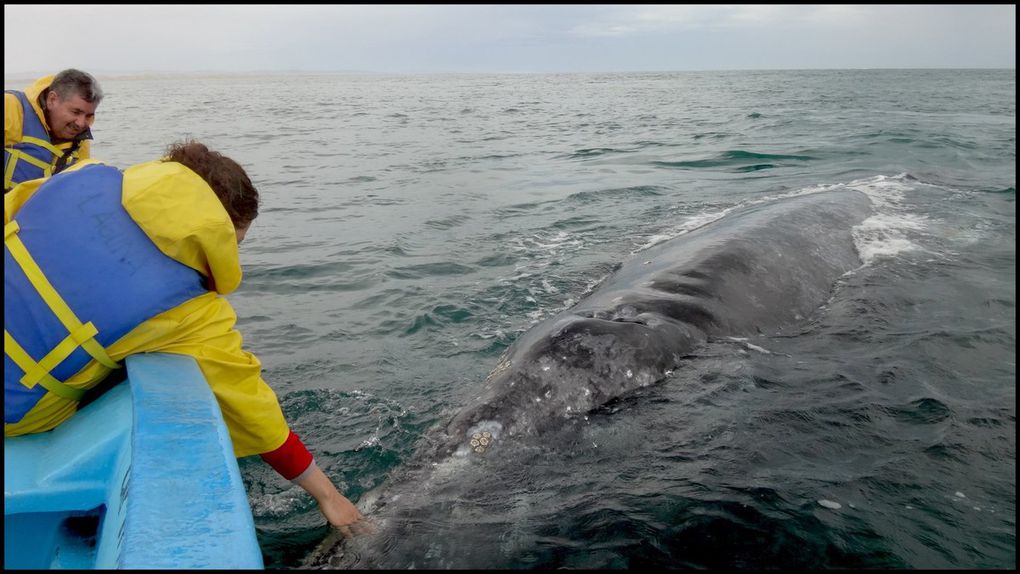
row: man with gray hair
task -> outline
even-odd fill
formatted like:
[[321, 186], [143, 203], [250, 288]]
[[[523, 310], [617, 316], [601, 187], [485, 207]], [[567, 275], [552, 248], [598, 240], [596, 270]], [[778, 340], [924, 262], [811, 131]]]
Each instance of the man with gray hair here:
[[24, 91], [5, 90], [4, 194], [22, 181], [46, 177], [55, 174], [78, 161], [90, 157], [91, 126], [103, 93], [96, 79], [89, 74], [76, 69], [66, 69], [57, 74], [41, 78]]

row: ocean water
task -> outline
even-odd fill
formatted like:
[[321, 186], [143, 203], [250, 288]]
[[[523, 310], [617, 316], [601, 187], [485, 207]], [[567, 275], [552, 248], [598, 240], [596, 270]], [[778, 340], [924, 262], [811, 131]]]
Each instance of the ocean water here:
[[[857, 189], [870, 196], [876, 212], [853, 231], [863, 265], [833, 284], [831, 298], [792, 335], [710, 340], [668, 378], [592, 412], [581, 427], [552, 437], [537, 456], [485, 484], [465, 484], [461, 502], [426, 520], [389, 563], [406, 566], [510, 568], [1016, 568], [1015, 350], [1015, 70], [842, 70], [604, 74], [394, 76], [378, 75], [165, 76], [108, 78], [94, 133], [94, 156], [122, 167], [159, 157], [168, 142], [195, 137], [244, 164], [263, 195], [262, 211], [242, 247], [245, 283], [231, 298], [247, 348], [258, 355], [291, 423], [323, 468], [354, 502], [399, 469], [428, 431], [472, 398], [505, 349], [532, 325], [577, 303], [624, 261], [703, 225], [721, 225], [734, 209], [832, 189]], [[240, 461], [267, 567], [299, 568], [330, 532], [313, 501], [254, 456]], [[497, 548], [468, 564], [442, 554], [436, 533]], [[503, 498], [499, 515], [486, 513], [479, 491]]]

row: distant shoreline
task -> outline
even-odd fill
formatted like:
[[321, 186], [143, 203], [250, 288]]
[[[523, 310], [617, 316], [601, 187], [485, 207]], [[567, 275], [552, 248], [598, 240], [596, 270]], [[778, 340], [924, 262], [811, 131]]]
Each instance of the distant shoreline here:
[[[313, 75], [382, 75], [378, 72], [349, 70], [325, 71], [279, 70], [223, 71], [110, 71], [86, 69], [86, 71], [100, 79], [158, 78], [163, 77], [219, 77], [262, 76]], [[56, 72], [52, 71], [5, 72], [4, 81], [21, 80], [33, 80]]]
[[[287, 70], [209, 71], [119, 71], [85, 70], [100, 79], [144, 79], [167, 78], [216, 78], [282, 76], [441, 76], [490, 75], [563, 75], [576, 74], [580, 75], [621, 74], [719, 73], [805, 72], [858, 71], [944, 71], [955, 70], [978, 71], [1015, 71], [1016, 68], [987, 67], [959, 68], [955, 67], [932, 68], [828, 68], [778, 69], [731, 69], [693, 70], [594, 71], [565, 72], [561, 71], [545, 71], [541, 72], [529, 71], [460, 72], [444, 71], [386, 72], [359, 70], [331, 70], [327, 71]], [[33, 81], [41, 77], [54, 73], [54, 71], [5, 72], [4, 82]]]

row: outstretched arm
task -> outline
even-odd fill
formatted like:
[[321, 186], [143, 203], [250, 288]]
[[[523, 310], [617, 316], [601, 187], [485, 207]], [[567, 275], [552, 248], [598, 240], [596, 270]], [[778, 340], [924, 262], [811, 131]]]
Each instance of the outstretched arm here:
[[294, 481], [312, 496], [318, 502], [320, 510], [330, 524], [346, 536], [350, 536], [361, 533], [364, 526], [363, 517], [356, 507], [338, 491], [332, 482], [314, 462], [308, 469]]
[[291, 430], [287, 439], [277, 450], [260, 455], [264, 460], [286, 479], [290, 480], [308, 492], [319, 504], [320, 510], [330, 524], [338, 529], [345, 537], [360, 533], [365, 529], [365, 524], [361, 522], [363, 516], [352, 503], [338, 491], [333, 483], [315, 463], [311, 454], [297, 435]]

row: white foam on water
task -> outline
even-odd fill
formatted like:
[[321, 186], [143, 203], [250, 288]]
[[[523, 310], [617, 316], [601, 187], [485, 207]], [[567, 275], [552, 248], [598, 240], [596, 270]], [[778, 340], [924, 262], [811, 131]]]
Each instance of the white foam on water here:
[[295, 511], [304, 504], [306, 495], [300, 487], [294, 485], [282, 492], [265, 494], [256, 497], [249, 496], [249, 504], [254, 516], [261, 519], [271, 517], [276, 518], [286, 516]]
[[374, 435], [369, 438], [363, 441], [355, 450], [359, 450], [379, 446], [380, 442], [380, 438]]
[[547, 310], [539, 309], [527, 312], [526, 315], [530, 321], [531, 324], [536, 323], [544, 318], [550, 314]]
[[924, 228], [924, 217], [910, 214], [878, 214], [864, 220], [861, 224], [852, 228], [852, 235], [859, 254], [865, 267], [880, 258], [891, 258], [901, 253], [921, 249], [915, 242], [907, 238], [904, 230], [920, 230]]
[[755, 205], [773, 202], [784, 199], [843, 189], [852, 189], [863, 192], [871, 199], [877, 213], [875, 221], [865, 220], [863, 230], [854, 237], [862, 256], [866, 252], [869, 258], [864, 260], [866, 264], [876, 257], [892, 256], [900, 252], [919, 248], [903, 236], [902, 229], [918, 231], [928, 228], [928, 218], [906, 213], [905, 196], [908, 191], [927, 185], [903, 174], [893, 176], [880, 175], [852, 181], [848, 183], [820, 184], [780, 193], [742, 201], [730, 207], [691, 216], [674, 229], [650, 237], [647, 242], [631, 252], [638, 253], [658, 244], [675, 238], [723, 218], [732, 211]]
[[550, 233], [539, 233], [529, 236], [519, 236], [511, 239], [508, 246], [514, 251], [530, 254], [537, 253], [544, 255], [556, 255], [568, 248], [574, 250], [584, 247], [584, 240], [566, 231], [557, 231]]
[[[513, 252], [525, 255], [521, 263], [516, 264], [512, 275], [500, 279], [501, 283], [510, 284], [526, 291], [525, 300], [532, 304], [551, 295], [559, 294], [561, 290], [551, 281], [546, 270], [560, 262], [563, 258], [584, 248], [586, 242], [577, 235], [564, 231], [540, 232], [530, 235], [515, 236], [508, 241], [507, 246]], [[544, 308], [526, 313], [533, 323], [538, 322], [550, 313], [550, 309]], [[568, 299], [566, 306], [572, 305], [574, 301]]]
[[832, 501], [825, 499], [821, 499], [817, 501], [819, 505], [823, 506], [823, 507], [835, 510], [842, 508], [842, 506], [840, 503]]
[[931, 226], [933, 222], [930, 218], [910, 212], [905, 200], [906, 193], [926, 184], [909, 177], [904, 173], [894, 176], [878, 176], [856, 180], [846, 184], [847, 188], [863, 192], [871, 199], [875, 209], [875, 214], [853, 228], [852, 233], [857, 248], [865, 267], [882, 258], [891, 258], [901, 253], [923, 249], [910, 237], [924, 234]]
[[878, 259], [894, 257], [901, 253], [922, 249], [910, 236], [923, 235], [933, 223], [930, 218], [910, 212], [911, 207], [906, 201], [907, 193], [920, 187], [929, 185], [912, 178], [905, 173], [892, 176], [880, 175], [841, 183], [811, 186], [753, 202], [768, 201], [844, 189], [857, 190], [867, 195], [872, 202], [875, 214], [852, 228], [852, 236], [865, 267]]
[[751, 203], [741, 203], [728, 208], [694, 215], [684, 220], [676, 227], [665, 233], [657, 234], [652, 236], [643, 244], [630, 253], [635, 254], [648, 249], [656, 245], [683, 235], [697, 229], [723, 218], [729, 213]]
[[[764, 348], [747, 342], [749, 338], [743, 337], [736, 337], [728, 336], [724, 338], [735, 342], [742, 343], [745, 348], [751, 350], [764, 354], [769, 355], [773, 354], [772, 352]], [[747, 353], [742, 350], [740, 351], [745, 354]]]

